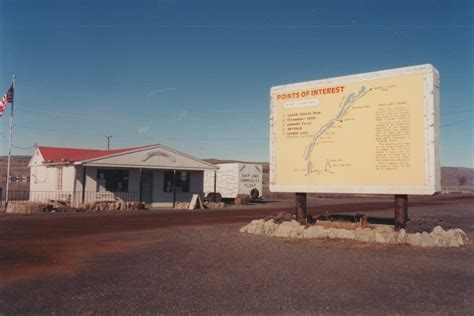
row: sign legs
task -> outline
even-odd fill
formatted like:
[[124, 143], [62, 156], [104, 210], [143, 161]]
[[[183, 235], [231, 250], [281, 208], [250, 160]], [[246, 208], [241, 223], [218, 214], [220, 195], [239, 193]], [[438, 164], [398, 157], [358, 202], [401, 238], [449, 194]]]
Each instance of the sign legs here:
[[307, 212], [307, 208], [306, 193], [296, 193], [295, 197], [296, 207], [296, 219], [300, 224], [304, 224], [306, 222]]
[[395, 230], [398, 231], [403, 228], [405, 227], [408, 217], [408, 195], [395, 195], [394, 200], [394, 222]]

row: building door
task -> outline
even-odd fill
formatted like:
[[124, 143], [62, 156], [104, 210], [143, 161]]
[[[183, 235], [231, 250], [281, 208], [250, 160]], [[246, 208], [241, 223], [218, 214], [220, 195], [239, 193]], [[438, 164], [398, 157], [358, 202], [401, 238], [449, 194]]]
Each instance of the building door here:
[[153, 172], [151, 171], [143, 171], [141, 177], [141, 201], [147, 203], [152, 203], [153, 201]]

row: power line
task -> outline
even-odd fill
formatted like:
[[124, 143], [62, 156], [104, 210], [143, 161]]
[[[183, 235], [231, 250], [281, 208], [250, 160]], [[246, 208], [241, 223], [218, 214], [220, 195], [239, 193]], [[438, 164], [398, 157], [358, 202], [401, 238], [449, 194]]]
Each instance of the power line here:
[[269, 140], [269, 137], [255, 138], [221, 138], [201, 137], [167, 137], [166, 140], [187, 140], [206, 141], [238, 141], [243, 140], [252, 141]]
[[473, 119], [473, 117], [469, 117], [471, 118], [468, 118], [460, 120], [445, 124], [439, 126], [441, 127], [454, 126], [466, 124], [467, 123], [462, 123], [465, 122], [469, 121]]
[[472, 110], [462, 110], [464, 111], [459, 111], [444, 113], [439, 114], [442, 116], [447, 115], [451, 115], [463, 113], [471, 113], [474, 111]]
[[128, 124], [132, 122], [139, 124], [153, 122], [149, 119], [137, 120], [125, 119], [121, 120], [119, 119], [101, 118], [88, 114], [70, 113], [55, 111], [44, 110], [44, 107], [37, 108], [35, 107], [26, 107], [21, 105], [15, 107], [21, 110], [32, 113], [43, 114], [49, 116], [53, 116], [65, 118], [76, 119], [78, 118], [81, 119], [93, 120], [101, 122], [107, 122], [124, 124]]
[[[12, 143], [12, 147], [17, 148], [15, 149], [27, 150], [32, 149], [37, 147], [36, 143], [32, 146], [25, 147], [17, 146], [16, 145]], [[2, 136], [2, 141], [3, 139], [5, 143], [8, 144], [8, 140], [4, 135], [0, 135]]]
[[0, 29], [50, 29], [65, 28], [90, 29], [135, 28], [150, 28], [173, 29], [202, 29], [257, 30], [300, 30], [305, 29], [328, 30], [423, 30], [446, 29], [454, 29], [471, 28], [472, 24], [393, 24], [389, 25], [385, 24], [298, 24], [46, 24], [25, 24], [19, 25], [11, 24], [7, 24], [0, 27]]
[[445, 108], [450, 109], [454, 109], [468, 107], [473, 108], [473, 105], [456, 105], [452, 106], [448, 106]]

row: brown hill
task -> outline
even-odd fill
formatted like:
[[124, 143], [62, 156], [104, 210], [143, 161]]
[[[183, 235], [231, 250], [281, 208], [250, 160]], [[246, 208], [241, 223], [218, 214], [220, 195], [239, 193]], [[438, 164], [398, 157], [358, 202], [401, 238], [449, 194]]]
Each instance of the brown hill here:
[[[21, 156], [17, 155], [19, 156], [12, 156], [11, 159], [11, 175], [14, 176], [24, 176], [29, 175], [29, 171], [28, 166], [27, 166], [31, 158], [31, 156]], [[0, 177], [6, 177], [7, 171], [7, 156], [0, 156]]]
[[[441, 167], [441, 180], [442, 188], [445, 189], [449, 188], [452, 189], [457, 189], [461, 188], [470, 190], [474, 191], [474, 169], [470, 168], [458, 167]], [[258, 163], [263, 165], [263, 173], [264, 185], [268, 185], [269, 162], [247, 162], [250, 163]], [[204, 159], [205, 161], [216, 164], [219, 163], [225, 163], [244, 162], [246, 161], [232, 160], [210, 159]], [[460, 177], [466, 177], [466, 182], [461, 187], [459, 180]]]
[[[462, 185], [462, 188], [474, 190], [474, 169], [470, 168], [456, 167], [441, 167], [441, 180], [443, 188], [460, 188], [459, 177], [466, 177], [466, 183]], [[31, 156], [12, 156], [11, 171], [12, 176], [22, 176], [29, 175], [29, 171], [27, 166]], [[0, 177], [6, 176], [7, 170], [7, 156], [0, 156]], [[263, 165], [264, 179], [264, 185], [268, 184], [269, 162], [248, 162], [251, 163], [258, 163]], [[247, 161], [233, 160], [211, 159], [204, 159], [205, 161], [216, 164], [219, 163], [224, 163], [245, 162]]]

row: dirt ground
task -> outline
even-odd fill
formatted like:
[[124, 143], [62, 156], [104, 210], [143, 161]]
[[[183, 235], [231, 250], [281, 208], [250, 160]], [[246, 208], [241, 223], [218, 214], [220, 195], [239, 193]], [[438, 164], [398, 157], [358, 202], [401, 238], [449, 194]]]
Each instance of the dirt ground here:
[[[283, 209], [291, 210], [292, 200], [224, 210], [94, 213], [72, 214], [0, 215], [0, 314], [76, 314], [80, 313], [127, 314], [143, 313], [188, 314], [230, 313], [297, 314], [472, 314], [474, 310], [474, 245], [452, 249], [423, 249], [414, 247], [367, 244], [349, 241], [277, 239], [238, 233], [238, 229], [252, 219], [261, 218]], [[474, 240], [474, 195], [410, 198], [410, 226], [431, 227], [437, 223], [446, 228], [461, 227]], [[314, 215], [326, 213], [343, 214], [358, 212], [371, 216], [390, 218], [393, 214], [391, 197], [373, 198], [341, 197], [311, 200], [309, 210]]]

